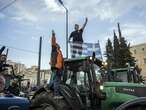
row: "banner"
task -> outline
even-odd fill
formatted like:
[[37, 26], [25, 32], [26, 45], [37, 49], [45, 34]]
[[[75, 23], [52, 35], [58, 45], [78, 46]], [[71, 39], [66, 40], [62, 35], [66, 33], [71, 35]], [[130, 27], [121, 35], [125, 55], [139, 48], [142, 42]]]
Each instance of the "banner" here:
[[102, 59], [102, 55], [99, 42], [97, 43], [76, 43], [70, 42], [70, 46], [71, 54], [72, 57], [85, 56], [92, 56], [93, 54], [93, 52], [95, 52], [96, 58], [100, 59], [101, 61]]

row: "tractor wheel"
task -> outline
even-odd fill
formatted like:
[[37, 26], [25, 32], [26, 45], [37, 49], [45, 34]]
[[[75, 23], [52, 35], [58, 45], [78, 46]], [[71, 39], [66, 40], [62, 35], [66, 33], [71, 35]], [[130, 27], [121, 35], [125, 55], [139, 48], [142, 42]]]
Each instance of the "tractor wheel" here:
[[135, 106], [129, 107], [125, 109], [123, 110], [145, 110], [146, 106], [142, 105], [137, 106], [139, 105]]
[[53, 94], [51, 93], [43, 92], [39, 94], [35, 97], [36, 98], [32, 100], [32, 106], [36, 106], [35, 107], [34, 109], [31, 110], [71, 110], [70, 106], [69, 108], [68, 105], [64, 99], [55, 99], [53, 98]]

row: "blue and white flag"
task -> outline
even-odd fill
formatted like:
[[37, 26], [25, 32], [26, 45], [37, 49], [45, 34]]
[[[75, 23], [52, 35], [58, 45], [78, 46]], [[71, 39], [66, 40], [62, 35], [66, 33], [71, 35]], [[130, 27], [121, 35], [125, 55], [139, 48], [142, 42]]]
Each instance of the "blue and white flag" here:
[[79, 56], [92, 56], [93, 54], [93, 52], [95, 52], [96, 58], [100, 59], [101, 61], [102, 59], [102, 55], [99, 42], [97, 43], [74, 43], [70, 42], [70, 45], [71, 55], [76, 57]]

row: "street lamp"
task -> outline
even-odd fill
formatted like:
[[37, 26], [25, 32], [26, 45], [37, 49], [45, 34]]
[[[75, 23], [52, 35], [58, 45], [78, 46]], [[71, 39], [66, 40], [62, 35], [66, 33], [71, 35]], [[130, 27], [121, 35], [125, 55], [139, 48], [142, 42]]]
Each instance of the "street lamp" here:
[[66, 56], [68, 59], [68, 10], [63, 3], [62, 0], [58, 0], [61, 5], [63, 6], [66, 11]]

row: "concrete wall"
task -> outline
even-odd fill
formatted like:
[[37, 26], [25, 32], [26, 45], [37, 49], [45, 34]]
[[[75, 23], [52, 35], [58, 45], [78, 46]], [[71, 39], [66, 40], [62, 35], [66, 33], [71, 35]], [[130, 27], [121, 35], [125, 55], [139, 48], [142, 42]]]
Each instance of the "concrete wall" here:
[[135, 58], [137, 64], [142, 70], [142, 74], [145, 78], [146, 76], [146, 43], [142, 44], [132, 46], [130, 50], [131, 50], [132, 54]]

